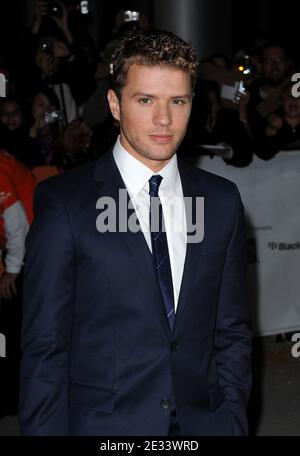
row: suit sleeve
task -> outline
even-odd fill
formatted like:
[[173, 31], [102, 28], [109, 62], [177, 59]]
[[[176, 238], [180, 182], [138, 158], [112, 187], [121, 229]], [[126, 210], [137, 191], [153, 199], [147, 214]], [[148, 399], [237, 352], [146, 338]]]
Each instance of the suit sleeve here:
[[251, 335], [249, 327], [249, 311], [246, 299], [246, 269], [244, 215], [243, 206], [236, 186], [234, 186], [235, 192], [235, 219], [233, 233], [228, 245], [218, 303], [218, 310], [216, 327], [215, 348], [216, 358], [220, 384], [232, 415], [233, 431], [235, 435], [247, 435], [248, 427], [246, 410], [251, 387]]
[[68, 387], [70, 343], [72, 334], [72, 325], [74, 301], [75, 275], [74, 245], [68, 217], [66, 210], [61, 199], [49, 181], [43, 181], [37, 188], [34, 200], [34, 220], [26, 240], [26, 253], [24, 277], [23, 313], [22, 336], [22, 352], [20, 390], [20, 407], [19, 414], [20, 426], [22, 435], [68, 435], [69, 431], [68, 404]]

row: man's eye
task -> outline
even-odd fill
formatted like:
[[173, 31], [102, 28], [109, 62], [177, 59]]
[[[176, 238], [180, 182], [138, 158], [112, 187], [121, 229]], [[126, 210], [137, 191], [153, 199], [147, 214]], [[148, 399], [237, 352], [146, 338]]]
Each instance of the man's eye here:
[[150, 98], [145, 97], [140, 99], [139, 98], [139, 102], [142, 104], [150, 104], [151, 100]]
[[180, 105], [186, 104], [185, 103], [185, 101], [181, 99], [174, 99], [173, 102], [173, 104]]

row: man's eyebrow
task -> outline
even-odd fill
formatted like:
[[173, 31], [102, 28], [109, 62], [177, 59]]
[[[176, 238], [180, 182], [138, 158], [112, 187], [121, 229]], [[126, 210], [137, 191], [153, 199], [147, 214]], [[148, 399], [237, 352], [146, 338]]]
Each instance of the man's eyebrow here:
[[132, 94], [132, 97], [141, 96], [141, 97], [158, 98], [155, 95], [151, 94], [149, 94], [141, 92], [136, 92]]
[[[140, 92], [136, 92], [132, 94], [132, 96], [133, 98], [138, 96], [151, 98], [155, 99], [159, 98], [159, 97], [153, 94], [144, 93]], [[192, 94], [186, 94], [182, 95], [175, 95], [170, 97], [170, 99], [185, 98], [189, 99], [192, 98]]]
[[177, 98], [187, 98], [189, 99], [193, 96], [190, 94], [185, 94], [183, 95], [178, 95], [171, 97], [172, 99]]

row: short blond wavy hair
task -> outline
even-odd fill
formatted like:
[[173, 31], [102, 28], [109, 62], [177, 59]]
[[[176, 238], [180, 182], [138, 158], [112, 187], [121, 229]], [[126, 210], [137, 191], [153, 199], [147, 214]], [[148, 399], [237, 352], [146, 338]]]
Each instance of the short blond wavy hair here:
[[167, 31], [157, 30], [146, 31], [142, 30], [136, 30], [128, 33], [120, 40], [113, 53], [111, 64], [111, 86], [120, 99], [122, 89], [125, 85], [129, 68], [134, 64], [152, 66], [156, 66], [165, 65], [182, 70], [187, 72], [190, 78], [192, 89], [195, 87], [197, 75], [198, 63], [196, 52], [191, 45], [172, 33]]

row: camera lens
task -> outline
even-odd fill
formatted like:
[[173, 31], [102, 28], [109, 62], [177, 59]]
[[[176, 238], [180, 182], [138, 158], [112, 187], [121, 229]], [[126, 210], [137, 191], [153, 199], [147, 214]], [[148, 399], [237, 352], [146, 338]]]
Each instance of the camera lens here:
[[58, 3], [54, 3], [50, 5], [50, 15], [54, 16], [58, 18], [61, 18], [63, 15], [63, 10], [60, 4]]
[[48, 39], [44, 39], [40, 41], [39, 46], [39, 50], [44, 53], [51, 55], [53, 54], [53, 43]]

